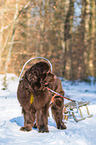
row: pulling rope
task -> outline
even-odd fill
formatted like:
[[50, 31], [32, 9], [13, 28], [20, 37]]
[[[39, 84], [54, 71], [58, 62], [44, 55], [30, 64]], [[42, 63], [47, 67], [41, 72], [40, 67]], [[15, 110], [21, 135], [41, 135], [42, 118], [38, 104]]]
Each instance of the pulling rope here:
[[65, 99], [69, 100], [69, 101], [77, 103], [76, 104], [77, 112], [78, 114], [78, 101], [74, 100], [73, 100], [62, 95], [58, 93], [47, 87], [47, 89], [51, 92], [55, 94], [52, 98], [51, 101], [51, 103], [53, 103], [55, 99], [56, 97], [57, 99], [57, 95], [62, 98]]
[[47, 89], [51, 92], [55, 94], [52, 98], [53, 101], [56, 95], [57, 95], [62, 98], [65, 99], [70, 100], [68, 101], [76, 102], [76, 101], [66, 97], [58, 93], [47, 87]]

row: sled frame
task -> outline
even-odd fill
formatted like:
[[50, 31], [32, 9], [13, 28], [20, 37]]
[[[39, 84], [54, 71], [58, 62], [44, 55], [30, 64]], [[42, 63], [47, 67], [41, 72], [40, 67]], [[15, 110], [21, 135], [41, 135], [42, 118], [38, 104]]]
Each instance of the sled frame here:
[[19, 80], [20, 80], [25, 67], [29, 62], [35, 59], [42, 59], [48, 62], [50, 66], [51, 70], [52, 73], [52, 66], [51, 62], [47, 59], [43, 57], [34, 57], [32, 58], [31, 58], [25, 62], [25, 63], [22, 68], [21, 72], [19, 76]]
[[[87, 104], [88, 106], [90, 102], [85, 102], [81, 101], [81, 102], [70, 102], [65, 104], [64, 113], [64, 119], [68, 120], [68, 119], [71, 115], [76, 122], [86, 119], [87, 118], [93, 117], [92, 116], [94, 115], [90, 114]], [[81, 108], [82, 107], [84, 106], [86, 108], [87, 116], [85, 117], [83, 117], [83, 114]], [[78, 113], [80, 117], [80, 119], [77, 118], [75, 114]], [[78, 105], [76, 104], [78, 103]]]

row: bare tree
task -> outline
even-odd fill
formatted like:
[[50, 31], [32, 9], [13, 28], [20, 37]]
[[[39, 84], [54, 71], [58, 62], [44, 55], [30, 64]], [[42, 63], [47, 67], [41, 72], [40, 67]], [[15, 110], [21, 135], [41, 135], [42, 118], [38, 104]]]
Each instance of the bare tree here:
[[[12, 33], [12, 35], [10, 41], [11, 42], [10, 45], [8, 52], [8, 54], [6, 58], [5, 65], [5, 72], [4, 83], [3, 83], [6, 88], [6, 76], [8, 68], [9, 63], [10, 61], [12, 49], [13, 48], [14, 38], [15, 31], [18, 23], [18, 19], [22, 12], [26, 9], [31, 6], [31, 2], [28, 2], [19, 12], [18, 6], [19, 0], [17, 0], [15, 6], [16, 4], [15, 10], [16, 8], [15, 12], [14, 17], [12, 24], [12, 30], [13, 28]], [[9, 25], [5, 27], [2, 29], [1, 30], [3, 33], [3, 30], [9, 28], [10, 24]], [[6, 39], [6, 43], [5, 44], [9, 43], [7, 42], [8, 38], [8, 36]]]

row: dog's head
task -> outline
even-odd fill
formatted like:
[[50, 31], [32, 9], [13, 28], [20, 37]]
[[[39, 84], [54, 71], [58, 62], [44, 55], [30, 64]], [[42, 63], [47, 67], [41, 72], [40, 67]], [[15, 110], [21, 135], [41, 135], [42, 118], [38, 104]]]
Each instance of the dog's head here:
[[39, 62], [30, 67], [25, 73], [24, 76], [27, 80], [28, 82], [31, 86], [32, 88], [33, 86], [36, 90], [37, 87], [37, 89], [41, 87], [41, 82], [46, 83], [47, 80], [47, 82], [52, 80], [53, 74], [51, 74], [50, 69], [50, 67], [48, 63], [44, 62], [40, 61], [42, 62]]

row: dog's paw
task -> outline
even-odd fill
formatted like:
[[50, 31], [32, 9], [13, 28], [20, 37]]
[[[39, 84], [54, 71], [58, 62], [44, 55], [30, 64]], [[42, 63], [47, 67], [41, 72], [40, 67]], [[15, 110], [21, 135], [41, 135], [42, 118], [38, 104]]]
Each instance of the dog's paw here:
[[41, 133], [45, 133], [44, 132], [48, 133], [49, 131], [47, 128], [43, 127], [38, 129], [40, 130], [37, 132]]
[[28, 132], [32, 130], [32, 128], [31, 130], [28, 126], [26, 127], [21, 127], [20, 130], [23, 131], [27, 131]]
[[63, 130], [63, 129], [67, 129], [67, 127], [63, 124], [58, 126], [57, 127], [57, 128]]

